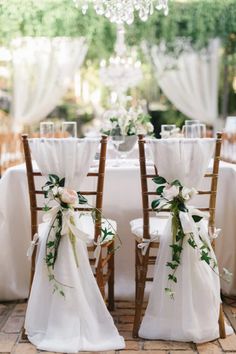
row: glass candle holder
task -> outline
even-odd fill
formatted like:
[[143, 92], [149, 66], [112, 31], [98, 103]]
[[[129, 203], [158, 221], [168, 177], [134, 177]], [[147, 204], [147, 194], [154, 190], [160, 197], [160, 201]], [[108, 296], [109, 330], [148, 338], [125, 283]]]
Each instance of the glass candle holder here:
[[65, 138], [77, 138], [77, 123], [75, 122], [71, 122], [67, 121], [69, 122], [63, 122], [62, 125], [62, 136]]
[[43, 138], [54, 138], [54, 123], [52, 122], [41, 122], [40, 125], [40, 137]]

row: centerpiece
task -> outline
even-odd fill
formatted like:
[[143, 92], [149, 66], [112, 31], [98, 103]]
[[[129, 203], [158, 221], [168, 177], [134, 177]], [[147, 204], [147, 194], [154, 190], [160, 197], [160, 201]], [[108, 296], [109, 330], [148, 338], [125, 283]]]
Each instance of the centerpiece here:
[[102, 130], [102, 133], [112, 137], [113, 142], [118, 151], [122, 152], [126, 152], [131, 151], [135, 144], [137, 140], [137, 135], [141, 134], [145, 135], [153, 133], [153, 126], [150, 121], [152, 116], [145, 114], [141, 108], [135, 109], [131, 107], [130, 109], [120, 108], [117, 110], [110, 110], [105, 112], [104, 117], [104, 122]]

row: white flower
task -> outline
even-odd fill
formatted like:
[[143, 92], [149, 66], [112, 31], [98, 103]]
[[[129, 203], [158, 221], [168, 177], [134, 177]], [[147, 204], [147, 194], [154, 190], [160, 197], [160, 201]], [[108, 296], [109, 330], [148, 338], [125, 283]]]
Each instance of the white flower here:
[[189, 200], [195, 195], [198, 193], [196, 189], [194, 188], [190, 188], [192, 189], [185, 187], [184, 186], [181, 192], [182, 196], [185, 200]]
[[148, 122], [146, 125], [147, 131], [149, 133], [153, 132], [154, 128], [152, 124], [153, 123]]
[[139, 125], [138, 123], [136, 127], [137, 131], [137, 134], [140, 134], [145, 135], [147, 132], [146, 127], [145, 129], [145, 125], [144, 127], [143, 125], [139, 123]]
[[172, 186], [168, 184], [167, 184], [165, 188], [163, 190], [162, 194], [164, 198], [170, 201], [174, 199], [177, 195], [178, 197], [179, 191], [179, 186], [174, 185]]
[[63, 203], [68, 204], [74, 207], [76, 207], [78, 204], [78, 196], [76, 191], [66, 188], [61, 188], [59, 189], [60, 199]]

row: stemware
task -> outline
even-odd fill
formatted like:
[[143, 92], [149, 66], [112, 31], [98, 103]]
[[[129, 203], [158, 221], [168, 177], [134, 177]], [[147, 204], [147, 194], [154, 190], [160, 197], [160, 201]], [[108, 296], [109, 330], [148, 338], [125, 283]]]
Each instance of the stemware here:
[[54, 123], [52, 122], [41, 122], [40, 125], [40, 137], [43, 138], [53, 138], [54, 136]]
[[170, 138], [172, 135], [175, 130], [176, 132], [176, 125], [174, 124], [164, 124], [166, 125], [161, 125], [161, 138]]
[[184, 125], [182, 129], [183, 136], [186, 138], [196, 138], [197, 136], [197, 125], [195, 124], [188, 124], [190, 125], [186, 124], [188, 125]]
[[76, 138], [77, 136], [77, 122], [67, 121], [62, 123], [62, 133], [63, 137], [68, 138]]
[[116, 136], [112, 136], [111, 139], [114, 147], [116, 151], [116, 160], [114, 166], [119, 166], [119, 163], [118, 162], [120, 154], [119, 149], [120, 145], [124, 143], [125, 140], [123, 135], [114, 135]]
[[194, 126], [196, 129], [196, 133], [195, 131], [196, 137], [201, 138], [206, 138], [206, 125], [204, 124], [195, 124], [191, 126]]

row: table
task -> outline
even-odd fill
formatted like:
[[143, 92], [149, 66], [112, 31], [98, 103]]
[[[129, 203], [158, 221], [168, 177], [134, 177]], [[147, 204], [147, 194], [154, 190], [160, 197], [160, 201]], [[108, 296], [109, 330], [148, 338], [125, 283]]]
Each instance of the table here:
[[[26, 174], [24, 164], [9, 169], [0, 181], [0, 296], [0, 300], [11, 300], [27, 298], [28, 294], [30, 265], [26, 255], [30, 240], [30, 214]], [[131, 233], [129, 224], [130, 220], [141, 216], [141, 191], [138, 162], [137, 160], [126, 160], [118, 167], [113, 167], [113, 162], [108, 160], [105, 180], [104, 199], [104, 215], [117, 221], [119, 235], [122, 241], [122, 248], [116, 252], [115, 297], [122, 299], [129, 299], [134, 297], [134, 239]], [[235, 270], [236, 252], [236, 165], [221, 162], [219, 178], [219, 191], [217, 203], [216, 218], [217, 227], [221, 227], [222, 235], [217, 239], [216, 248], [220, 268], [225, 267], [234, 273], [232, 284], [222, 282], [223, 293], [236, 295], [236, 274]]]

